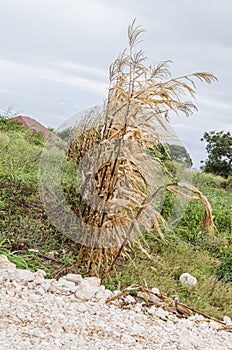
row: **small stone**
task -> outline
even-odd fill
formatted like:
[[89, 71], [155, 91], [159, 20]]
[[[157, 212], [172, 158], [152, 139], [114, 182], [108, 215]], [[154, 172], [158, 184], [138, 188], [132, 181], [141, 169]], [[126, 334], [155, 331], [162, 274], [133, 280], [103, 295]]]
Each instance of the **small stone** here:
[[144, 331], [145, 331], [144, 328], [145, 327], [143, 327], [137, 323], [135, 323], [131, 329], [131, 334], [138, 335], [138, 334], [143, 335]]
[[155, 315], [157, 311], [157, 307], [155, 305], [151, 306], [151, 307], [147, 309], [148, 314], [153, 315]]
[[160, 294], [160, 290], [157, 288], [152, 288], [151, 290], [153, 293]]
[[0, 258], [0, 270], [4, 270], [10, 273], [14, 272], [16, 270], [16, 266], [13, 262], [12, 264], [5, 255], [1, 255]]
[[8, 280], [9, 278], [9, 272], [8, 274], [7, 270], [0, 270], [0, 283], [4, 283], [3, 282]]
[[117, 295], [118, 294], [122, 292], [119, 290], [114, 290], [113, 293], [113, 295]]
[[[155, 308], [154, 310], [154, 314], [152, 315], [155, 315], [161, 318], [162, 319], [167, 319], [169, 314], [169, 313], [161, 308]], [[154, 306], [151, 307], [151, 308], [152, 309]]]
[[34, 273], [35, 278], [39, 277], [40, 278], [45, 278], [46, 274], [46, 272], [44, 270], [40, 269], [38, 270]]
[[65, 289], [68, 289], [68, 291], [72, 292], [72, 293], [76, 291], [77, 288], [74, 282], [68, 281], [62, 277], [61, 277], [57, 283], [57, 289], [61, 291], [62, 291], [62, 287], [65, 291]]
[[60, 278], [56, 285], [56, 289], [61, 292], [75, 292], [77, 288], [74, 282], [69, 281], [63, 278]]
[[197, 279], [195, 277], [188, 273], [185, 273], [181, 274], [181, 275], [179, 279], [182, 284], [189, 285], [196, 285], [197, 283]]
[[213, 321], [212, 320], [209, 324], [209, 326], [211, 329], [218, 330], [219, 328], [219, 324], [217, 322]]
[[202, 329], [206, 330], [208, 327], [208, 323], [206, 322], [199, 322], [198, 326], [201, 330]]
[[230, 317], [226, 316], [224, 316], [223, 318], [223, 322], [227, 325], [225, 326], [231, 326], [232, 325], [232, 321]]
[[106, 286], [101, 285], [96, 292], [95, 295], [96, 300], [101, 300], [101, 299], [105, 300], [113, 295], [113, 294], [110, 290], [106, 290], [105, 287]]
[[75, 306], [75, 308], [78, 312], [83, 313], [87, 311], [88, 309], [88, 308], [85, 303], [77, 303]]
[[15, 295], [15, 291], [11, 289], [10, 289], [6, 291], [7, 295], [10, 297], [14, 297]]
[[[138, 291], [137, 296], [138, 297], [144, 299], [145, 301], [147, 300], [151, 302], [158, 303], [162, 302], [160, 298], [153, 294], [148, 293], [140, 291]], [[157, 288], [152, 288], [152, 290], [151, 290], [153, 293], [160, 294], [159, 289]]]
[[131, 304], [135, 304], [136, 302], [135, 298], [133, 296], [129, 295], [128, 295], [124, 297], [124, 301], [127, 303]]
[[134, 307], [134, 311], [139, 312], [141, 312], [142, 308], [142, 304], [140, 303], [136, 303], [136, 305]]
[[34, 280], [35, 279], [34, 275], [31, 271], [22, 269], [16, 269], [14, 273], [12, 275], [11, 273], [10, 280], [12, 281], [16, 280], [17, 281], [26, 282], [30, 282]]
[[40, 295], [43, 295], [46, 291], [44, 288], [44, 286], [42, 286], [36, 289], [36, 293]]
[[206, 320], [205, 319], [204, 316], [199, 314], [196, 314], [189, 317], [189, 319], [190, 319], [197, 322], [202, 321]]
[[95, 277], [86, 277], [84, 280], [90, 285], [93, 287], [99, 287], [101, 284], [101, 280], [99, 278]]
[[135, 339], [131, 336], [127, 334], [123, 334], [122, 338], [121, 339], [122, 341], [128, 344], [131, 344], [135, 342]]
[[47, 290], [50, 292], [56, 292], [57, 290], [57, 281], [54, 279], [50, 281], [49, 286]]
[[24, 313], [22, 312], [17, 312], [16, 315], [21, 321], [24, 321], [26, 317]]
[[63, 279], [67, 280], [68, 281], [74, 282], [75, 284], [79, 285], [83, 279], [81, 275], [79, 274], [68, 274], [64, 276], [63, 275]]
[[97, 281], [95, 281], [100, 279], [96, 278], [96, 280], [93, 276], [90, 280], [90, 278], [83, 279], [81, 283], [77, 288], [75, 294], [76, 297], [84, 301], [87, 301], [93, 298], [99, 289], [97, 285], [96, 287]]

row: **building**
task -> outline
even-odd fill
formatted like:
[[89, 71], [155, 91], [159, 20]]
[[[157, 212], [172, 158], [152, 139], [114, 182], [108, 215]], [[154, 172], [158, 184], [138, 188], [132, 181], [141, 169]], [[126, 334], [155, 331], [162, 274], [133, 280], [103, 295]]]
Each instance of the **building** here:
[[55, 134], [37, 121], [36, 120], [26, 116], [17, 116], [9, 119], [11, 120], [9, 121], [17, 121], [23, 124], [23, 126], [24, 126], [30, 130], [37, 132], [42, 132], [46, 139], [47, 139], [50, 137], [54, 137], [55, 135]]

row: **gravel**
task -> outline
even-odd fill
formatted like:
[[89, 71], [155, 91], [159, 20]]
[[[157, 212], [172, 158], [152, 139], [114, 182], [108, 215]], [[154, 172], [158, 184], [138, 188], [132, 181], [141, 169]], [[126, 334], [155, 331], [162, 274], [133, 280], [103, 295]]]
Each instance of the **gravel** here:
[[[189, 350], [193, 349], [212, 350], [232, 350], [232, 333], [224, 330], [218, 322], [206, 320], [203, 316], [197, 314], [186, 318], [180, 318], [158, 306], [146, 307], [144, 301], [138, 301], [129, 295], [106, 304], [106, 299], [114, 294], [100, 284], [100, 280], [94, 277], [82, 279], [80, 275], [70, 274], [57, 280], [51, 279], [45, 279], [45, 271], [39, 270], [34, 273], [27, 270], [16, 269], [15, 265], [9, 262], [6, 257], [0, 255], [0, 350], [31, 350], [64, 349], [69, 350], [102, 349], [132, 349]], [[231, 320], [226, 316], [223, 320], [231, 327]]]

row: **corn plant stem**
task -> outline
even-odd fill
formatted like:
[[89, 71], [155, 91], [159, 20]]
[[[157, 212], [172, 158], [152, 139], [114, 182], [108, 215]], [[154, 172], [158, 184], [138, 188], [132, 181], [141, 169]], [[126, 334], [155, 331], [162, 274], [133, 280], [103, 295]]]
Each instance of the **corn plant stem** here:
[[150, 202], [150, 200], [151, 202], [161, 189], [166, 188], [169, 186], [176, 186], [179, 184], [175, 182], [176, 183], [171, 183], [164, 185], [160, 186], [149, 198], [145, 198], [133, 221], [131, 223], [130, 227], [126, 236], [123, 242], [115, 256], [111, 264], [103, 275], [101, 279], [101, 282], [103, 282], [108, 275], [110, 271], [111, 271], [120, 255], [131, 234], [134, 227], [134, 220], [137, 220], [141, 214], [143, 210], [147, 205]]
[[[122, 145], [123, 141], [124, 143], [124, 138], [126, 131], [128, 119], [130, 108], [131, 103], [131, 99], [133, 95], [134, 86], [133, 79], [134, 71], [132, 63], [132, 47], [130, 44], [130, 65], [129, 82], [128, 97], [128, 101], [126, 110], [125, 115], [125, 119], [122, 137], [119, 140], [119, 144], [117, 154], [114, 161], [113, 167], [111, 173], [111, 180], [108, 185], [107, 193], [107, 197], [104, 204], [104, 207], [101, 219], [100, 226], [100, 228], [103, 224], [105, 219], [106, 213], [106, 211], [105, 213], [107, 201], [109, 200], [111, 194], [110, 189], [113, 181], [114, 181], [116, 169], [118, 162], [118, 158], [120, 154]], [[98, 244], [98, 241], [99, 237], [97, 237], [95, 244]], [[107, 169], [105, 169], [104, 176], [105, 179]], [[102, 180], [100, 191], [102, 190], [103, 182]], [[111, 158], [113, 154], [113, 152], [112, 151], [111, 154]]]

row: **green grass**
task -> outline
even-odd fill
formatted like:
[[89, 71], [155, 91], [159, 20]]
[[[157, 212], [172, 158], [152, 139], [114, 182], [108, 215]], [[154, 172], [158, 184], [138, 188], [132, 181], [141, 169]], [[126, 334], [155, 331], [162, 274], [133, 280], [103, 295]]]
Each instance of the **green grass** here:
[[[120, 287], [123, 288], [132, 284], [146, 285], [150, 288], [154, 287], [158, 287], [163, 294], [170, 296], [178, 295], [181, 301], [186, 303], [199, 310], [215, 317], [221, 318], [225, 315], [232, 316], [231, 308], [232, 288], [231, 283], [226, 283], [218, 279], [215, 275], [215, 271], [221, 262], [204, 251], [195, 250], [182, 242], [178, 244], [171, 244], [167, 246], [157, 242], [153, 242], [150, 246], [150, 251], [154, 256], [154, 262], [147, 258], [138, 250], [133, 253], [132, 260], [126, 263], [122, 261], [121, 267], [117, 274], [108, 278], [106, 282], [106, 286], [111, 288], [119, 283]], [[189, 272], [197, 278], [198, 282], [197, 286], [183, 286], [179, 281], [179, 277], [184, 272]]]
[[[224, 179], [208, 174], [195, 174], [193, 178], [194, 183], [208, 198], [212, 206], [217, 228], [214, 237], [200, 231], [200, 221], [204, 210], [200, 202], [190, 203], [181, 221], [167, 233], [168, 244], [163, 243], [157, 235], [146, 234], [147, 250], [155, 259], [151, 260], [136, 247], [131, 253], [131, 260], [121, 257], [117, 264], [117, 273], [113, 273], [105, 280], [105, 285], [111, 289], [122, 288], [134, 283], [151, 287], [158, 287], [161, 292], [169, 296], [179, 295], [180, 300], [210, 315], [221, 318], [225, 315], [232, 317], [231, 305], [232, 295], [232, 251], [231, 247], [232, 239], [232, 195]], [[77, 265], [76, 257], [78, 252], [78, 246], [66, 237], [60, 234], [47, 217], [39, 197], [37, 182], [39, 161], [43, 146], [43, 138], [16, 125], [8, 127], [5, 121], [0, 121], [0, 254], [4, 254], [20, 268], [26, 268], [33, 271], [43, 268], [47, 273], [47, 277], [59, 277], [69, 272], [85, 274], [85, 267]], [[72, 164], [65, 164], [62, 177], [64, 192], [66, 197], [72, 206], [77, 205], [77, 189], [75, 185], [75, 170]], [[182, 286], [178, 280], [182, 272], [189, 272], [198, 278], [198, 284], [193, 287]], [[51, 251], [56, 251], [55, 260], [45, 259]], [[167, 203], [172, 204], [172, 198], [167, 198]], [[30, 249], [38, 250], [40, 254], [30, 251]], [[169, 211], [166, 207], [165, 213], [169, 216]]]

